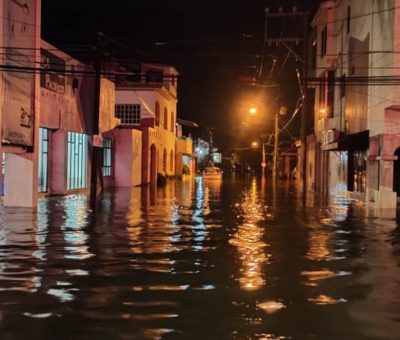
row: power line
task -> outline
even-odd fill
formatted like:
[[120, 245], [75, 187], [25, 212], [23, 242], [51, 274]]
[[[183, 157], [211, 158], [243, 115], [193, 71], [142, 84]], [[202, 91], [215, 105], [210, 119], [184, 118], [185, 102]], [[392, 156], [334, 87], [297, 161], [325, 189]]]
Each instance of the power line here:
[[[351, 19], [349, 20], [362, 18], [369, 16], [386, 12], [393, 11], [400, 8], [400, 6], [395, 6], [397, 7], [393, 7], [376, 11], [371, 12], [364, 14], [356, 15], [352, 16], [348, 19]], [[346, 18], [342, 19], [337, 19], [325, 22], [320, 24], [316, 24], [315, 26], [324, 26], [328, 24], [342, 22], [344, 22], [348, 20], [347, 16]]]

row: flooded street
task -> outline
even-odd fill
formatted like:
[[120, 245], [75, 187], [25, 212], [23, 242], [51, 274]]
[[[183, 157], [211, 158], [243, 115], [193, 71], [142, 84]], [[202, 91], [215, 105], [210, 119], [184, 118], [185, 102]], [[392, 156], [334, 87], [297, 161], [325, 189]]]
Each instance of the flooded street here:
[[228, 177], [221, 182], [169, 182], [166, 187], [153, 192], [148, 188], [125, 189], [103, 194], [95, 214], [91, 213], [85, 196], [71, 196], [41, 200], [37, 213], [3, 208], [0, 232], [0, 331], [1, 339], [192, 339], [400, 339], [400, 231], [396, 220], [374, 218], [360, 205], [344, 201], [327, 204], [317, 199], [310, 200], [305, 206], [289, 183], [277, 185], [278, 196], [274, 196], [270, 181], [255, 177], [242, 178]]

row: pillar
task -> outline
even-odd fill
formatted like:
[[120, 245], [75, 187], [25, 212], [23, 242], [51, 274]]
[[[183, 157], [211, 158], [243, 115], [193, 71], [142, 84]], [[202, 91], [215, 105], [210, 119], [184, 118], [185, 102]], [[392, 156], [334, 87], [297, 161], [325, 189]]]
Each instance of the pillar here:
[[4, 205], [10, 207], [16, 207], [35, 208], [37, 204], [37, 161], [36, 163], [32, 154], [28, 157], [21, 154], [7, 153], [5, 157], [5, 186]]

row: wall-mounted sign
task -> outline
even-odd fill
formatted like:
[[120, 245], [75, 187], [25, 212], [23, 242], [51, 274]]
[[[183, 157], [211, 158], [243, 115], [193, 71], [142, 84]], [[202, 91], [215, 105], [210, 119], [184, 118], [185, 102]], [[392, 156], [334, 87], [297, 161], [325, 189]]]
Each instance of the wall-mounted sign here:
[[93, 135], [93, 141], [92, 145], [95, 147], [103, 147], [103, 137], [99, 135]]
[[2, 72], [4, 92], [4, 97], [2, 116], [2, 144], [33, 147], [33, 124], [34, 120], [33, 103], [34, 95], [33, 91], [34, 77], [34, 72], [27, 71], [34, 67], [32, 52], [35, 48], [36, 20], [36, 11], [35, 0], [14, 0], [12, 1], [3, 1], [0, 6], [2, 6], [3, 24], [4, 63], [7, 69]]
[[54, 92], [61, 94], [65, 94], [65, 74], [66, 64], [64, 60], [49, 52], [47, 50], [41, 49], [41, 65], [40, 86]]

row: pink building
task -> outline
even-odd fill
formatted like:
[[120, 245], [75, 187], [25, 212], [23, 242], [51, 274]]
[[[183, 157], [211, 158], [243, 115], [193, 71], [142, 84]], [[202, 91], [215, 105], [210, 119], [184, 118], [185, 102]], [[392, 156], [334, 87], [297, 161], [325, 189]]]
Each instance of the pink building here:
[[0, 31], [0, 43], [4, 48], [1, 57], [1, 64], [9, 66], [8, 70], [3, 70], [0, 75], [0, 88], [1, 98], [0, 102], [1, 152], [3, 157], [2, 182], [4, 186], [4, 204], [8, 206], [29, 207], [35, 207], [37, 198], [37, 135], [39, 124], [40, 101], [39, 96], [40, 79], [38, 72], [22, 72], [28, 69], [35, 70], [40, 61], [40, 38], [41, 4], [40, 0], [26, 0], [23, 6], [19, 6], [18, 2], [10, 1], [1, 2]]
[[[4, 202], [5, 206], [26, 207], [35, 207], [37, 203], [37, 198], [48, 195], [87, 192], [90, 184], [91, 150], [96, 139], [102, 149], [101, 163], [98, 164], [99, 175], [99, 181], [104, 187], [113, 185], [113, 137], [110, 133], [119, 122], [114, 116], [115, 90], [114, 83], [106, 79], [101, 79], [100, 90], [99, 136], [94, 140], [92, 133], [94, 109], [94, 72], [91, 67], [83, 64], [44, 41], [40, 41], [37, 58], [40, 72], [34, 73], [35, 86], [29, 89], [29, 96], [35, 99], [31, 114], [36, 118], [30, 120], [35, 124], [32, 128], [32, 144], [25, 146], [11, 140], [5, 145], [3, 140], [2, 151], [4, 155]], [[3, 136], [8, 132], [3, 129]], [[8, 133], [9, 137], [17, 134]], [[25, 139], [29, 142], [29, 136]]]

